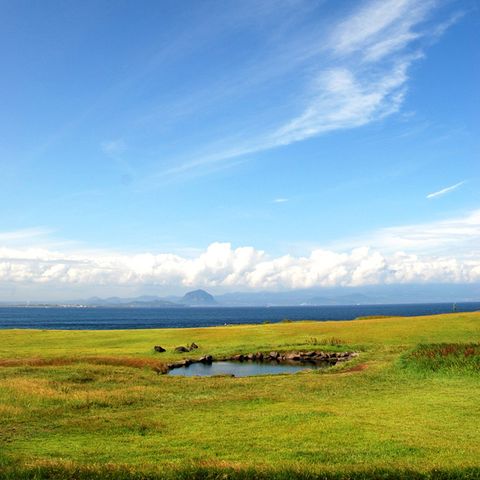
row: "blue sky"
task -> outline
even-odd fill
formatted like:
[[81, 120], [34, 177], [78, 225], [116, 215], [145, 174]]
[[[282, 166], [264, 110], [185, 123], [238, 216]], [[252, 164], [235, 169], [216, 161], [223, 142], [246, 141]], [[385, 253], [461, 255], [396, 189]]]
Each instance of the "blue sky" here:
[[49, 1], [1, 1], [0, 158], [0, 298], [64, 296], [93, 292], [111, 293], [178, 292], [194, 286], [216, 291], [419, 282], [480, 282], [480, 238], [479, 83], [480, 5], [475, 1], [406, 0], [328, 1], [102, 1]]

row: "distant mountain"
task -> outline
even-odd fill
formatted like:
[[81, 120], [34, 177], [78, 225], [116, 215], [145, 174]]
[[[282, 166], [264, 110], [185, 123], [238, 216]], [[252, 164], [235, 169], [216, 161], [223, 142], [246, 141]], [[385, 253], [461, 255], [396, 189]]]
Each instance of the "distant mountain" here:
[[184, 295], [180, 301], [183, 304], [191, 306], [210, 306], [217, 305], [215, 298], [210, 294], [203, 290], [199, 289], [192, 291], [188, 292]]
[[357, 305], [427, 303], [460, 302], [480, 302], [480, 283], [474, 284], [407, 284], [375, 285], [360, 287], [329, 287], [273, 292], [266, 291], [260, 292], [233, 292], [215, 296], [219, 304], [227, 306], [292, 306]]
[[67, 302], [67, 304], [91, 306], [92, 307], [117, 307], [126, 308], [131, 307], [142, 308], [154, 308], [177, 307], [181, 307], [181, 304], [173, 302], [154, 296], [139, 296], [141, 297], [129, 298], [111, 297], [103, 299], [98, 297], [94, 297], [82, 300], [78, 300], [71, 302]]
[[175, 308], [185, 306], [218, 306], [239, 307], [266, 306], [311, 306], [334, 305], [358, 305], [424, 303], [476, 302], [480, 301], [480, 282], [469, 284], [417, 284], [375, 285], [359, 287], [330, 287], [283, 291], [278, 292], [262, 291], [231, 292], [213, 296], [204, 290], [196, 290], [189, 292], [182, 297], [171, 295], [163, 297], [152, 295], [145, 295], [132, 298], [111, 297], [107, 298], [92, 297], [87, 299], [68, 301], [1, 301], [0, 306], [69, 306], [114, 307]]
[[87, 299], [83, 299], [65, 302], [61, 302], [64, 305], [96, 307], [142, 308], [175, 308], [189, 306], [210, 306], [217, 305], [215, 298], [207, 292], [203, 290], [196, 290], [187, 293], [182, 297], [171, 296], [167, 297], [162, 297], [150, 295], [145, 295], [132, 298], [111, 297], [107, 298], [92, 297]]

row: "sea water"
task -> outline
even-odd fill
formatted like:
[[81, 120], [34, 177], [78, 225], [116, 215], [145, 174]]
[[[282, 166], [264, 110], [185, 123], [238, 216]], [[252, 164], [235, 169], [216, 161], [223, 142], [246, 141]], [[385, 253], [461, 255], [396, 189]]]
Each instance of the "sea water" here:
[[[240, 324], [259, 324], [267, 322], [310, 320], [322, 321], [351, 320], [361, 316], [385, 315], [390, 316], [410, 316], [452, 313], [452, 303], [429, 303], [423, 304], [374, 305], [329, 306], [258, 307], [193, 307], [161, 308], [119, 308], [93, 307], [89, 308], [67, 307], [0, 307], [0, 328], [11, 328], [88, 330], [166, 328], [177, 328], [218, 326]], [[458, 312], [480, 310], [480, 302], [458, 303], [455, 308]]]

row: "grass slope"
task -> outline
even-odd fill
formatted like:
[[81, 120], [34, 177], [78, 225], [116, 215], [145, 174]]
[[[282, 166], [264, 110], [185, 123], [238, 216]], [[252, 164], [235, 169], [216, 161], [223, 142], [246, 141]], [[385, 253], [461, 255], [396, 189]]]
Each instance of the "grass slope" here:
[[[480, 478], [480, 374], [479, 367], [480, 312], [422, 317], [356, 320], [352, 322], [304, 322], [197, 329], [106, 331], [52, 331], [0, 330], [0, 478], [206, 478]], [[261, 350], [324, 349], [360, 351], [359, 358], [325, 372], [304, 372], [294, 375], [241, 378], [184, 378], [156, 375], [151, 368], [162, 362], [183, 357], [171, 348], [194, 341], [201, 347], [190, 355], [246, 353]], [[155, 343], [166, 347], [167, 353], [153, 354]]]

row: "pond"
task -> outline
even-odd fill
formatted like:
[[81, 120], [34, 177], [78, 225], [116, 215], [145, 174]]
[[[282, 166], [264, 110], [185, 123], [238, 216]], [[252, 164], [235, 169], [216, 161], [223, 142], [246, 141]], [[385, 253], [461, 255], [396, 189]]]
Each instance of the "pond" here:
[[327, 363], [301, 363], [297, 362], [294, 364], [270, 362], [247, 362], [225, 361], [219, 361], [211, 363], [194, 363], [187, 367], [174, 368], [168, 372], [168, 375], [181, 376], [204, 376], [227, 375], [232, 375], [236, 377], [241, 377], [278, 374], [295, 373], [303, 370], [325, 368], [329, 366]]

